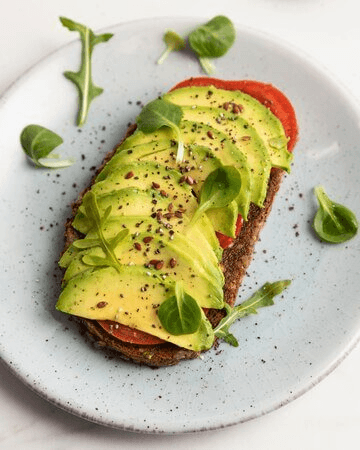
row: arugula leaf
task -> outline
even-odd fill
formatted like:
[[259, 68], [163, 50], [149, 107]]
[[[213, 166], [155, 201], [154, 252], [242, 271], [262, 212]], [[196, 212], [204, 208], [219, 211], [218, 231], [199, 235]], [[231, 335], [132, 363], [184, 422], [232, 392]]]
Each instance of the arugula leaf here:
[[64, 168], [72, 165], [75, 161], [72, 159], [59, 160], [59, 155], [51, 153], [54, 149], [63, 143], [63, 139], [59, 135], [48, 129], [39, 125], [32, 124], [25, 127], [22, 131], [20, 137], [21, 146], [26, 154], [37, 167], [52, 168]]
[[85, 264], [96, 266], [110, 266], [114, 268], [120, 273], [122, 266], [116, 256], [114, 251], [116, 247], [129, 233], [128, 229], [121, 230], [115, 237], [110, 240], [106, 240], [105, 236], [104, 236], [102, 227], [111, 214], [111, 206], [107, 208], [103, 216], [101, 217], [96, 198], [96, 196], [91, 190], [84, 196], [83, 203], [86, 215], [92, 227], [96, 232], [98, 236], [98, 239], [85, 239], [81, 241], [74, 241], [76, 242], [75, 246], [79, 248], [89, 248], [93, 247], [96, 241], [105, 253], [105, 258], [92, 255], [84, 255], [82, 259]]
[[139, 130], [146, 134], [153, 132], [164, 126], [170, 127], [176, 135], [178, 142], [178, 148], [176, 161], [179, 163], [182, 162], [184, 155], [184, 147], [179, 126], [181, 120], [183, 116], [183, 112], [181, 107], [166, 101], [161, 98], [159, 98], [145, 105], [145, 106], [137, 118], [137, 125]]
[[184, 49], [186, 46], [185, 40], [173, 30], [167, 30], [164, 35], [163, 39], [166, 45], [166, 48], [160, 57], [157, 62], [157, 64], [162, 64], [169, 54], [173, 51], [178, 51]]
[[241, 177], [239, 172], [234, 166], [223, 166], [216, 169], [208, 175], [203, 184], [200, 191], [199, 201], [199, 205], [194, 215], [191, 220], [190, 225], [196, 222], [201, 216], [204, 213], [209, 209], [226, 207], [238, 196], [241, 186]]
[[323, 187], [318, 185], [314, 190], [316, 196], [319, 203], [319, 207], [313, 222], [313, 227], [317, 235], [323, 240], [330, 243], [342, 243], [352, 238], [356, 235], [358, 228], [358, 222], [356, 216], [351, 210], [344, 206], [331, 200], [327, 195]]
[[238, 341], [229, 331], [230, 326], [238, 319], [246, 316], [250, 314], [257, 314], [257, 310], [260, 308], [270, 306], [274, 304], [273, 298], [277, 295], [281, 294], [285, 288], [289, 286], [291, 282], [290, 280], [284, 280], [271, 283], [266, 283], [261, 289], [256, 292], [247, 300], [241, 304], [233, 308], [228, 305], [226, 307], [227, 314], [220, 322], [214, 330], [214, 333], [216, 337], [223, 339], [230, 344], [236, 347], [238, 346]]
[[64, 76], [74, 83], [78, 89], [79, 97], [79, 109], [77, 119], [77, 125], [82, 126], [86, 121], [90, 105], [93, 99], [103, 92], [102, 88], [95, 85], [92, 80], [92, 72], [91, 59], [93, 50], [96, 45], [103, 42], [107, 42], [114, 34], [108, 33], [99, 35], [95, 35], [91, 29], [84, 25], [75, 22], [70, 19], [64, 17], [60, 17], [61, 24], [70, 30], [79, 32], [82, 46], [81, 55], [81, 61], [80, 70], [77, 72], [68, 71], [64, 73]]
[[215, 17], [205, 24], [198, 27], [188, 37], [190, 46], [198, 56], [201, 65], [205, 73], [209, 75], [213, 73], [215, 69], [210, 60], [211, 59], [221, 57], [228, 51], [235, 41], [236, 35], [235, 29], [231, 21], [227, 17], [219, 15]]
[[163, 327], [172, 335], [181, 335], [194, 333], [199, 329], [201, 321], [202, 315], [200, 307], [194, 298], [187, 294], [184, 290], [182, 283], [177, 282], [175, 286], [175, 295], [164, 301], [160, 306], [158, 310], [158, 317]]

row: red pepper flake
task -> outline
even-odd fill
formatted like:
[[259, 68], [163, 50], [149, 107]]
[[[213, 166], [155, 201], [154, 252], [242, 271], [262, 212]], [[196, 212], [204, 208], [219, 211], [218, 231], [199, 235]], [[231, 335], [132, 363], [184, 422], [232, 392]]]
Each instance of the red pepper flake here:
[[132, 171], [128, 172], [125, 176], [125, 179], [129, 179], [133, 177], [134, 176], [134, 172]]
[[147, 244], [153, 240], [153, 237], [149, 236], [147, 236], [143, 238], [143, 242], [146, 244]]
[[108, 303], [104, 301], [102, 301], [96, 304], [97, 308], [104, 308]]
[[208, 132], [207, 130], [207, 135], [210, 139], [214, 139], [214, 135], [212, 131], [210, 129]]
[[226, 102], [223, 104], [223, 108], [227, 111], [229, 109], [230, 103], [228, 102]]
[[168, 193], [166, 191], [162, 190], [161, 189], [160, 194], [162, 197], [168, 197]]
[[136, 242], [135, 244], [134, 242], [134, 248], [139, 251], [141, 251], [142, 248], [140, 243]]
[[152, 182], [152, 188], [157, 189], [161, 188], [160, 187], [160, 185], [158, 183], [154, 182]]
[[187, 184], [191, 185], [195, 184], [195, 181], [191, 176], [187, 176], [185, 180]]

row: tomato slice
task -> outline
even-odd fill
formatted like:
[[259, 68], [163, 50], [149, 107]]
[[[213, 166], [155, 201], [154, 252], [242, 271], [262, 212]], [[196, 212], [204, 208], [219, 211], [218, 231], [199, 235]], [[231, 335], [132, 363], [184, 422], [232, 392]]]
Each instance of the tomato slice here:
[[107, 320], [100, 320], [96, 322], [98, 322], [101, 327], [111, 335], [116, 338], [122, 341], [134, 344], [147, 345], [153, 345], [158, 344], [166, 342], [165, 341], [157, 337], [142, 331], [140, 331], [113, 321]]
[[[194, 78], [190, 78], [179, 83], [170, 90], [172, 90], [184, 87], [197, 86], [208, 86], [212, 85], [218, 88], [228, 90], [239, 90], [253, 97], [268, 108], [282, 123], [286, 135], [289, 139], [288, 146], [288, 151], [292, 151], [298, 138], [298, 127], [294, 109], [291, 103], [283, 93], [270, 84], [257, 81], [247, 80], [224, 80], [208, 77], [198, 77]], [[142, 345], [154, 345], [166, 342], [165, 341], [149, 334], [112, 321], [98, 321], [101, 327], [114, 337], [124, 342]], [[217, 236], [221, 247], [225, 249], [231, 245], [234, 239], [217, 232]], [[239, 234], [243, 223], [243, 219], [240, 214], [237, 219], [236, 230], [236, 236]]]

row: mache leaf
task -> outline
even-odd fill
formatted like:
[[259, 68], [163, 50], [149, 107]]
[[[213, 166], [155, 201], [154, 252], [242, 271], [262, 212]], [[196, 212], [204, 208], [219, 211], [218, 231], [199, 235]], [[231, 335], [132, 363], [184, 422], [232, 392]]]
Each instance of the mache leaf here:
[[157, 62], [158, 64], [162, 64], [169, 54], [173, 51], [179, 51], [185, 48], [186, 47], [186, 43], [184, 39], [174, 31], [172, 30], [166, 30], [166, 31], [163, 37], [163, 40], [166, 45], [166, 48], [160, 57]]
[[160, 306], [158, 310], [158, 317], [163, 327], [172, 335], [178, 335], [191, 334], [196, 332], [200, 325], [202, 316], [200, 307], [194, 298], [185, 292], [181, 283], [177, 282], [175, 286], [175, 294], [164, 301]]
[[179, 125], [183, 116], [183, 112], [181, 107], [166, 101], [161, 98], [159, 98], [145, 105], [145, 106], [137, 118], [137, 125], [139, 130], [146, 134], [154, 132], [164, 126], [171, 128], [175, 134], [178, 142], [177, 163], [182, 162], [184, 154], [184, 146], [180, 132]]
[[91, 29], [84, 25], [75, 22], [70, 19], [64, 17], [60, 17], [61, 24], [70, 30], [79, 32], [82, 46], [81, 55], [81, 64], [78, 72], [68, 71], [64, 73], [64, 76], [74, 83], [78, 89], [79, 97], [79, 109], [77, 119], [77, 125], [82, 126], [86, 121], [90, 105], [93, 100], [103, 92], [102, 88], [94, 84], [92, 80], [92, 53], [95, 46], [100, 43], [109, 41], [108, 40], [114, 35], [110, 33], [95, 35]]
[[273, 298], [282, 293], [284, 289], [290, 285], [291, 281], [289, 280], [284, 280], [271, 283], [266, 283], [261, 289], [257, 291], [247, 300], [241, 304], [232, 308], [227, 305], [226, 310], [227, 314], [220, 322], [214, 330], [214, 333], [216, 337], [223, 339], [230, 344], [234, 346], [238, 346], [238, 341], [229, 331], [230, 327], [236, 320], [251, 314], [257, 314], [257, 310], [260, 308], [270, 306], [274, 304]]
[[25, 127], [22, 131], [20, 137], [20, 143], [25, 153], [29, 158], [37, 167], [52, 168], [64, 168], [72, 165], [75, 161], [72, 159], [65, 159], [63, 160], [59, 159], [59, 155], [52, 153], [54, 149], [63, 143], [63, 139], [56, 133], [40, 125], [31, 124]]
[[205, 24], [201, 25], [192, 32], [188, 36], [190, 47], [194, 50], [198, 57], [203, 70], [209, 75], [213, 73], [215, 69], [210, 59], [221, 57], [228, 51], [235, 41], [236, 35], [235, 29], [230, 19], [221, 15], [215, 17]]
[[191, 220], [190, 225], [194, 224], [205, 212], [211, 209], [226, 207], [238, 196], [241, 188], [241, 177], [239, 172], [234, 166], [221, 166], [209, 174], [205, 180], [201, 188], [199, 198], [199, 205]]
[[313, 227], [317, 235], [324, 241], [330, 243], [342, 243], [351, 239], [357, 234], [358, 228], [358, 222], [354, 213], [348, 208], [330, 199], [322, 186], [317, 186], [314, 190], [316, 196], [319, 203], [319, 207], [313, 221]]

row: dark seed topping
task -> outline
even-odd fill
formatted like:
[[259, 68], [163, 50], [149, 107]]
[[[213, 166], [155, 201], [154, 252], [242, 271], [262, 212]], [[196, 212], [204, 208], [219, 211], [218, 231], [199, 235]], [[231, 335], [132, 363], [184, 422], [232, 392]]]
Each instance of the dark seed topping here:
[[207, 133], [207, 135], [210, 139], [214, 139], [214, 136], [212, 131], [210, 129]]
[[104, 308], [108, 303], [104, 301], [102, 301], [96, 304], [97, 308]]
[[190, 176], [187, 176], [185, 180], [187, 184], [191, 185], [195, 184], [195, 183], [194, 179]]
[[128, 172], [125, 176], [125, 179], [129, 179], [133, 177], [134, 176], [134, 172], [132, 171]]
[[170, 267], [173, 268], [177, 265], [177, 262], [175, 258], [171, 258], [169, 262]]

